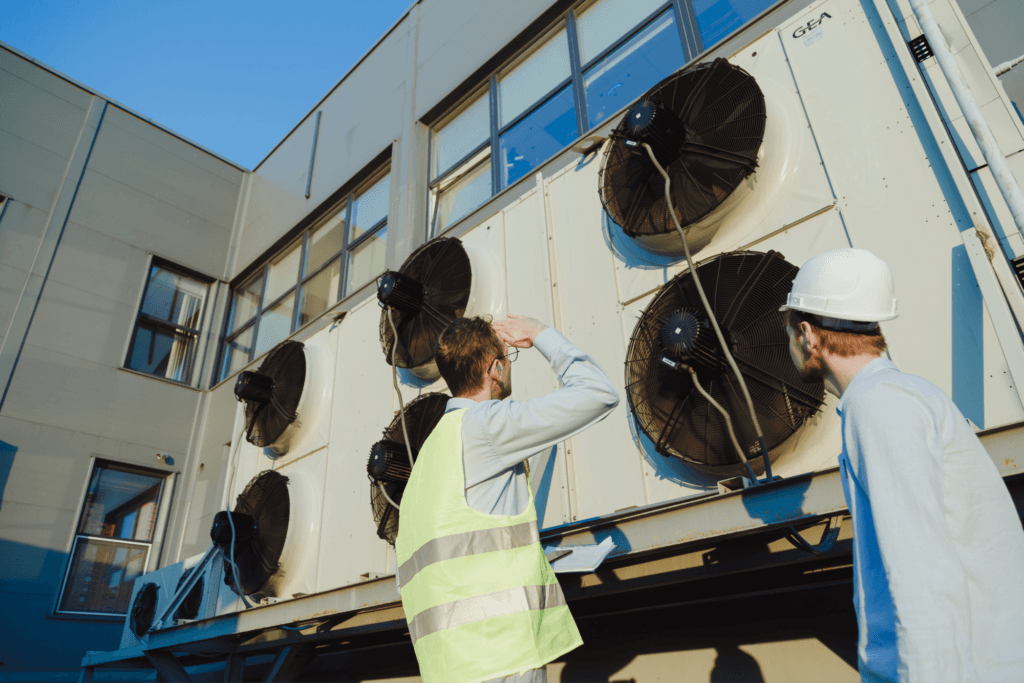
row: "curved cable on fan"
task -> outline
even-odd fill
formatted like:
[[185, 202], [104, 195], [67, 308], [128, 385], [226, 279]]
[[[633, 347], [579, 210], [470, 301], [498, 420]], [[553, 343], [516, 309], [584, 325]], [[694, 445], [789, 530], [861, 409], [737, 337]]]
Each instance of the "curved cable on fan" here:
[[[414, 464], [411, 444], [406, 425], [404, 403], [398, 381], [398, 374], [397, 365], [394, 364], [394, 354], [397, 347], [398, 334], [392, 315], [392, 308], [388, 306], [387, 313], [389, 322], [391, 326], [395, 341], [392, 347], [392, 356], [393, 382], [400, 404], [400, 419], [411, 468]], [[399, 505], [387, 494], [382, 483], [378, 481], [377, 484], [379, 489], [384, 496], [386, 500], [398, 510], [400, 510]]]
[[[656, 158], [649, 144], [641, 143], [646, 150], [654, 165], [664, 179], [667, 209], [683, 244], [685, 256], [697, 290], [726, 359], [737, 378], [748, 407], [757, 435], [765, 466], [766, 481], [770, 482], [772, 478], [768, 448], [755, 412], [752, 400], [743, 377], [730, 351], [702, 287], [691, 255], [686, 237], [672, 206], [670, 190], [670, 177]], [[812, 554], [823, 554], [831, 549], [839, 533], [839, 524], [831, 530], [831, 518], [822, 539], [816, 546], [806, 541], [793, 526], [788, 526], [786, 538], [796, 547]], [[730, 417], [726, 414], [726, 421], [730, 434], [741, 459], [752, 475], [752, 485], [756, 486], [761, 483], [753, 473], [733, 434]], [[692, 368], [688, 367], [696, 387], [725, 416], [725, 411], [701, 387]]]
[[732, 425], [731, 417], [728, 413], [703, 387], [700, 383], [696, 372], [691, 366], [682, 365], [690, 374], [693, 383], [698, 392], [721, 414], [725, 420], [728, 432], [734, 447], [741, 461], [746, 468], [753, 482], [757, 482], [757, 476], [751, 467], [747, 458], [739, 444]]
[[[702, 286], [689, 247], [686, 237], [672, 204], [671, 195], [671, 181], [669, 175], [657, 159], [650, 145], [645, 142], [642, 144], [655, 167], [665, 180], [666, 208], [682, 241], [685, 257], [698, 293], [725, 357], [737, 379], [748, 408], [757, 436], [764, 460], [766, 481], [772, 481], [771, 466], [767, 445], [747, 385], [726, 341]], [[758, 480], [754, 478], [753, 485], [757, 484]]]

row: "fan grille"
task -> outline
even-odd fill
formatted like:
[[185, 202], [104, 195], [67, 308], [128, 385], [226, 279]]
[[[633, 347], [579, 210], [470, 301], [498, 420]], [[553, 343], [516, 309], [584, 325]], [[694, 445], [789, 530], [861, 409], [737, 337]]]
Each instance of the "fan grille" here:
[[269, 379], [272, 387], [270, 401], [245, 400], [246, 438], [249, 443], [261, 448], [269, 446], [278, 440], [291, 423], [295, 420], [305, 381], [306, 363], [303, 344], [295, 341], [285, 341], [273, 349], [256, 372]]
[[[442, 418], [450, 396], [443, 393], [430, 393], [422, 396], [405, 407], [406, 424], [414, 461], [427, 438]], [[370, 478], [370, 488], [371, 506], [378, 537], [393, 545], [397, 536], [399, 521], [399, 511], [392, 506], [381, 492], [376, 479]], [[408, 467], [408, 462], [377, 464], [376, 469], [395, 475], [380, 480], [390, 498], [399, 504], [409, 476], [401, 477], [401, 470]], [[403, 447], [388, 449], [388, 456], [407, 458], [404, 447], [404, 439], [400, 417], [397, 413], [390, 425], [384, 430], [383, 440]]]
[[[649, 91], [629, 111], [612, 134], [614, 141], [605, 152], [599, 183], [601, 200], [612, 219], [631, 237], [667, 234], [675, 229], [665, 204], [664, 181], [642, 146], [627, 143], [649, 142], [671, 177], [671, 197], [679, 220], [684, 227], [696, 223], [719, 207], [743, 180], [756, 170], [758, 152], [764, 139], [766, 112], [763, 94], [750, 74], [720, 58], [713, 62], [698, 64], [663, 81]], [[642, 124], [653, 113], [653, 121], [642, 130], [631, 130], [631, 115], [640, 114]], [[685, 141], [675, 153], [669, 148], [677, 143], [679, 128], [685, 133]]]
[[[200, 576], [189, 592], [179, 605], [174, 616], [175, 619], [182, 619], [195, 620], [198, 616], [199, 610], [202, 602], [204, 586], [204, 577]], [[194, 568], [183, 573], [179, 580], [175, 590], [175, 594], [185, 583], [189, 578], [194, 570]]]
[[[463, 315], [469, 300], [472, 277], [470, 260], [461, 242], [455, 238], [438, 238], [424, 245], [415, 251], [400, 268], [399, 274], [422, 285], [423, 289], [421, 308], [417, 311], [392, 308], [393, 320], [398, 333], [398, 342], [396, 346], [386, 308], [382, 313], [380, 324], [380, 339], [387, 363], [404, 368], [416, 368], [433, 360], [437, 338], [451, 321]], [[396, 347], [392, 364], [392, 346]]]
[[141, 637], [151, 629], [157, 605], [158, 587], [156, 583], [146, 582], [137, 594], [132, 606], [130, 614], [130, 627], [137, 637]]
[[[748, 386], [768, 446], [773, 449], [800, 428], [804, 421], [820, 409], [824, 395], [823, 383], [802, 381], [790, 358], [783, 316], [777, 309], [784, 303], [798, 269], [775, 251], [766, 253], [736, 252], [717, 257], [698, 266], [698, 272], [713, 311]], [[664, 286], [644, 311], [631, 338], [626, 361], [627, 397], [640, 429], [654, 442], [658, 452], [724, 475], [730, 469], [738, 472], [741, 465], [729, 438], [725, 420], [694, 387], [688, 372], [673, 368], [661, 361], [666, 352], [662, 339], [666, 319], [681, 308], [704, 311], [691, 275], [686, 271]], [[730, 413], [739, 444], [747, 448], [750, 456], [758, 455], [757, 436], [735, 376], [721, 365], [693, 362], [682, 360], [693, 366], [704, 389]]]
[[[271, 577], [278, 571], [282, 551], [286, 541], [290, 517], [290, 495], [288, 487], [288, 478], [275, 471], [269, 470], [261, 473], [251, 480], [237, 498], [233, 513], [252, 516], [254, 532], [244, 539], [237, 528], [234, 561], [238, 568], [237, 588], [245, 595], [251, 595], [260, 591]], [[230, 531], [226, 538], [223, 531], [224, 519], [216, 519], [210, 536], [221, 548], [226, 559], [224, 563], [225, 583], [234, 590], [233, 570], [229, 561], [230, 553]]]

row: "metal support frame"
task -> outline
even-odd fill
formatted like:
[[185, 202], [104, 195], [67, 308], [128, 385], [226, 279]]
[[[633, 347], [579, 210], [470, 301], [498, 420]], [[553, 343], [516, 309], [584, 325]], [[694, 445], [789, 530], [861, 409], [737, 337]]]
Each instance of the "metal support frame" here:
[[158, 680], [166, 681], [168, 683], [191, 683], [191, 679], [185, 669], [171, 652], [165, 651], [145, 651], [144, 654], [149, 663], [155, 668], [158, 674]]
[[[543, 545], [595, 544], [611, 536], [617, 547], [596, 573], [559, 576], [563, 590], [579, 619], [725, 599], [750, 592], [742, 580], [722, 582], [722, 577], [783, 572], [785, 584], [764, 586], [760, 593], [807, 587], [849, 571], [853, 525], [843, 524], [840, 531], [835, 521], [847, 514], [838, 467], [725, 494], [714, 493], [643, 507], [542, 531]], [[162, 676], [179, 675], [177, 668], [209, 663], [211, 654], [224, 653], [226, 682], [240, 681], [246, 657], [264, 653], [276, 656], [267, 681], [292, 681], [323, 647], [355, 650], [374, 646], [380, 641], [407, 642], [406, 619], [393, 577], [388, 576], [321, 593], [150, 632], [147, 645], [113, 652], [90, 652], [82, 659], [82, 681], [90, 681], [94, 667], [157, 668]], [[1024, 422], [978, 433], [1013, 496], [1024, 495], [1024, 458], [1018, 453]], [[837, 532], [833, 548], [816, 556], [794, 548], [785, 537], [790, 526], [806, 532], [812, 527], [824, 530], [828, 520], [833, 520], [830, 533]], [[690, 586], [715, 585], [719, 587], [710, 592]]]

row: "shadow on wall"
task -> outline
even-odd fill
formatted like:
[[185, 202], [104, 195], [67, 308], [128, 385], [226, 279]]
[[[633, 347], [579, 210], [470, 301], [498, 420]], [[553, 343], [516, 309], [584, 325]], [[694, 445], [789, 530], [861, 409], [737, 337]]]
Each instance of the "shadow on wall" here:
[[12, 444], [0, 440], [0, 511], [2, 511], [4, 495], [6, 491], [6, 487], [18, 448]]

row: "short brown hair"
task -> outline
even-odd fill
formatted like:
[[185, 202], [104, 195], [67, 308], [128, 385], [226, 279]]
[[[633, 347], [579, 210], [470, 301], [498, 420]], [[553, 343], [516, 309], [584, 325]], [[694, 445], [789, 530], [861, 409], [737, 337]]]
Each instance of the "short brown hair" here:
[[439, 336], [435, 352], [435, 359], [438, 369], [453, 396], [459, 396], [479, 390], [483, 384], [484, 377], [494, 356], [501, 357], [505, 352], [505, 346], [494, 331], [490, 324], [490, 316], [481, 317], [458, 318], [451, 322]]
[[786, 324], [798, 334], [800, 322], [807, 322], [813, 329], [821, 341], [822, 346], [831, 354], [841, 357], [850, 357], [865, 353], [881, 355], [887, 349], [887, 344], [879, 326], [870, 331], [858, 332], [844, 330], [839, 331], [823, 327], [822, 319], [816, 315], [788, 308], [786, 312]]

